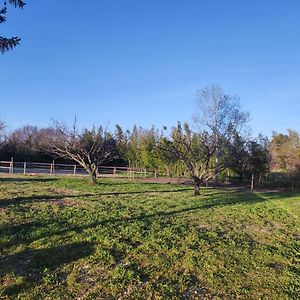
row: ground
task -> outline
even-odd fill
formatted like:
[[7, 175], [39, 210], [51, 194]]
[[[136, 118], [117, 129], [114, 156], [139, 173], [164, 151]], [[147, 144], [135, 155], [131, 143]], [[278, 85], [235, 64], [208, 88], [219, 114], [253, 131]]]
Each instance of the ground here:
[[230, 189], [203, 189], [201, 197], [193, 197], [193, 187], [184, 185], [141, 183], [104, 179], [92, 186], [85, 178], [20, 177], [0, 177], [0, 299], [232, 299], [300, 299], [300, 193], [254, 192]]

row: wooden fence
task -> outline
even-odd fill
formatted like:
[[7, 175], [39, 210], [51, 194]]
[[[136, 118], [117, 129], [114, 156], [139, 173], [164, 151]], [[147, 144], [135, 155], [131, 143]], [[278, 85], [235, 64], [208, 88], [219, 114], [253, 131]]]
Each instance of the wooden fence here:
[[[15, 174], [25, 174], [36, 175], [40, 174], [49, 175], [63, 175], [84, 176], [88, 175], [87, 171], [81, 166], [77, 164], [62, 164], [53, 162], [51, 163], [22, 162], [14, 162], [13, 159], [10, 161], [0, 161], [0, 173]], [[109, 166], [99, 166], [97, 171], [99, 177], [126, 177], [130, 178], [141, 177], [155, 177], [157, 176], [155, 171], [149, 171], [145, 168], [131, 167]]]

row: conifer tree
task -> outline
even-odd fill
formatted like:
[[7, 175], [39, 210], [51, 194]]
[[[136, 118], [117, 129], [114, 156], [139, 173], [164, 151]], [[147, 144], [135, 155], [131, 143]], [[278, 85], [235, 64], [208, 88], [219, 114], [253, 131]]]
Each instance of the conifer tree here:
[[[13, 49], [13, 48], [19, 44], [21, 40], [20, 38], [15, 36], [10, 38], [0, 36], [0, 51], [2, 54], [9, 50]], [[0, 24], [5, 22], [6, 21], [7, 7], [7, 1], [4, 1], [3, 6], [4, 7], [0, 8]], [[25, 2], [22, 0], [8, 0], [8, 2], [14, 6], [22, 9], [25, 5]]]

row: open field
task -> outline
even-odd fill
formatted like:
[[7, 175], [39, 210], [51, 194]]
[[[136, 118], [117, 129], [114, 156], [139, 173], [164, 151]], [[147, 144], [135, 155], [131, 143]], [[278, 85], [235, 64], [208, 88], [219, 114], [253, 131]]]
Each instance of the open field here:
[[0, 299], [101, 299], [300, 299], [300, 194], [270, 192], [261, 193], [223, 189], [203, 189], [202, 197], [193, 197], [193, 187], [165, 184], [135, 183], [103, 179], [96, 185], [90, 185], [86, 178], [18, 177], [0, 177]]

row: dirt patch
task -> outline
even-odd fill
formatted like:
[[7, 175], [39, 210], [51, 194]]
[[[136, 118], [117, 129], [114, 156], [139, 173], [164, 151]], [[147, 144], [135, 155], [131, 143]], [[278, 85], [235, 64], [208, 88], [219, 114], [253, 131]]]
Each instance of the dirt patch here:
[[58, 189], [54, 189], [50, 188], [49, 191], [50, 191], [57, 194], [65, 196], [79, 195], [80, 193], [79, 191], [72, 189], [63, 189], [65, 188]]
[[300, 232], [299, 234], [295, 234], [294, 237], [294, 238], [296, 241], [300, 241]]
[[190, 180], [185, 179], [181, 178], [174, 178], [166, 177], [162, 177], [160, 178], [142, 178], [138, 179], [139, 182], [150, 183], [155, 183], [172, 184], [188, 184], [192, 185], [194, 183]]
[[197, 226], [199, 227], [197, 228], [199, 232], [206, 232], [214, 230], [213, 229], [213, 227], [209, 225], [199, 225], [201, 226]]
[[281, 226], [279, 223], [273, 222], [267, 222], [265, 226], [262, 226], [254, 224], [247, 225], [244, 227], [245, 231], [250, 233], [255, 234], [264, 233], [269, 235], [274, 234], [275, 231], [281, 228]]
[[270, 222], [270, 224], [273, 228], [275, 230], [281, 229], [281, 225], [279, 223], [275, 222]]
[[[165, 177], [161, 177], [159, 178], [143, 178], [135, 179], [138, 181], [144, 183], [153, 183], [172, 184], [185, 185], [194, 186], [194, 181], [187, 178], [183, 178], [179, 177], [177, 178]], [[214, 182], [207, 182], [200, 185], [203, 187], [218, 188], [224, 189], [224, 188], [244, 191], [250, 190], [250, 185], [239, 185], [228, 183], [221, 183], [216, 187], [215, 187]], [[265, 193], [275, 193], [284, 191], [284, 190], [277, 188], [272, 188], [274, 189], [258, 187], [253, 190], [255, 191]]]
[[61, 199], [57, 199], [57, 200], [52, 201], [53, 204], [58, 206], [61, 207], [70, 206], [70, 203], [66, 200]]
[[58, 199], [51, 201], [53, 205], [56, 205], [62, 208], [64, 207], [77, 206], [75, 207], [85, 206], [81, 201], [77, 201], [65, 199]]

